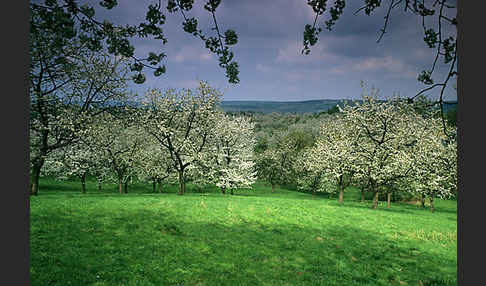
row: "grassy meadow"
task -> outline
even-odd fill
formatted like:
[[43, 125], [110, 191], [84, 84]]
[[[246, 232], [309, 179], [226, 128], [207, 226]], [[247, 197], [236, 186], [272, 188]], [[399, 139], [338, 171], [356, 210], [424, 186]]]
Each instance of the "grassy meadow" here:
[[59, 182], [48, 179], [41, 179], [39, 196], [30, 196], [30, 285], [89, 285], [94, 286], [123, 285], [372, 285], [414, 285], [423, 286], [456, 285], [457, 233], [456, 201], [437, 201], [435, 213], [411, 204], [393, 204], [389, 210], [382, 201], [377, 210], [370, 209], [371, 202], [359, 203], [359, 195], [354, 189], [345, 193], [343, 206], [323, 195], [315, 195], [277, 188], [274, 194], [269, 186], [257, 183], [253, 190], [237, 190], [233, 196], [220, 194], [214, 187], [199, 189], [192, 188], [183, 196], [176, 195], [176, 186], [165, 188], [163, 194], [153, 193], [151, 184], [130, 185], [128, 194], [118, 194], [116, 185], [104, 184], [102, 192], [98, 192], [96, 182], [88, 181], [86, 194], [80, 194], [80, 182]]

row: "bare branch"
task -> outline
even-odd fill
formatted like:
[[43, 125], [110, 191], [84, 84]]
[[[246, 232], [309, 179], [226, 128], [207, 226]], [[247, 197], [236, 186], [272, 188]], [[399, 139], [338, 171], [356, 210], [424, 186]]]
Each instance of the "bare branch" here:
[[381, 29], [381, 33], [377, 41], [377, 43], [379, 43], [383, 36], [386, 32], [386, 28], [388, 24], [389, 19], [391, 12], [392, 9], [394, 5], [394, 0], [392, 0], [389, 7], [387, 12], [385, 16], [385, 22], [383, 28]]

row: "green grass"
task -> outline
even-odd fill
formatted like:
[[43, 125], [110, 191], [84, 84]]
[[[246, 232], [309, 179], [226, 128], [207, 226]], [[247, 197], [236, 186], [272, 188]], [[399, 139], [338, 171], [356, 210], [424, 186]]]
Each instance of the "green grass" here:
[[407, 204], [393, 204], [388, 210], [382, 202], [377, 210], [370, 209], [371, 202], [361, 203], [355, 200], [360, 196], [353, 191], [346, 193], [344, 205], [339, 205], [335, 199], [279, 189], [274, 194], [269, 187], [257, 183], [254, 191], [238, 191], [234, 196], [218, 194], [215, 188], [207, 189], [208, 193], [188, 193], [183, 196], [176, 195], [176, 186], [165, 188], [169, 193], [151, 194], [151, 184], [138, 184], [130, 187], [129, 194], [119, 195], [115, 185], [104, 185], [102, 194], [97, 192], [95, 182], [88, 182], [88, 194], [80, 194], [78, 182], [61, 182], [45, 179], [40, 184], [40, 195], [30, 200], [30, 285], [302, 285], [456, 285], [457, 231], [456, 201], [438, 201], [435, 213]]

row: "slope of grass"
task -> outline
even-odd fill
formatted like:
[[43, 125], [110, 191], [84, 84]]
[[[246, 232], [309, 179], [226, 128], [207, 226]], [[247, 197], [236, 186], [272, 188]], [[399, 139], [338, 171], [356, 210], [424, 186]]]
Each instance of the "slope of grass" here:
[[234, 196], [219, 194], [215, 188], [199, 193], [188, 193], [183, 196], [175, 195], [176, 187], [165, 188], [168, 193], [151, 194], [151, 185], [132, 185], [127, 195], [116, 194], [116, 185], [104, 185], [103, 193], [98, 193], [94, 182], [88, 183], [88, 194], [79, 194], [79, 183], [71, 182], [61, 183], [46, 179], [41, 182], [40, 196], [31, 198], [30, 239], [31, 285], [303, 285], [456, 285], [457, 247], [456, 203], [452, 201], [438, 201], [435, 214], [412, 205], [394, 204], [388, 210], [383, 203], [378, 210], [370, 210], [370, 202], [363, 203], [349, 199], [357, 197], [353, 192], [346, 193], [344, 205], [339, 205], [336, 200], [280, 189], [271, 194], [271, 188], [258, 184], [254, 190], [238, 191]]

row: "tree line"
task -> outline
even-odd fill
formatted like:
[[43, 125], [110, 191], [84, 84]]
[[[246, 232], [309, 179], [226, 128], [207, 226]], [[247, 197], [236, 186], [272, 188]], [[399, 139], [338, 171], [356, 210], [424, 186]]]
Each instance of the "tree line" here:
[[[430, 108], [430, 103], [425, 99], [411, 103], [401, 99], [377, 100], [376, 89], [364, 95], [361, 100], [338, 108], [337, 112], [301, 116], [295, 115], [281, 116], [277, 114], [263, 115], [259, 114], [233, 115], [224, 113], [219, 106], [222, 94], [201, 81], [199, 87], [193, 90], [150, 90], [143, 96], [136, 99], [136, 104], [114, 104], [103, 107], [93, 106], [83, 111], [79, 100], [52, 101], [49, 134], [47, 145], [53, 150], [44, 158], [43, 174], [64, 177], [79, 176], [84, 193], [86, 176], [96, 176], [100, 181], [111, 180], [118, 183], [120, 193], [127, 192], [128, 182], [134, 178], [153, 183], [153, 191], [161, 191], [161, 183], [178, 183], [180, 195], [186, 192], [186, 182], [190, 180], [197, 184], [215, 184], [224, 193], [251, 186], [258, 179], [271, 184], [273, 191], [276, 185], [293, 185], [302, 191], [333, 193], [339, 194], [339, 202], [343, 202], [343, 194], [347, 186], [359, 186], [363, 200], [366, 192], [373, 195], [373, 208], [377, 207], [379, 194], [386, 194], [389, 208], [392, 194], [406, 193], [429, 199], [432, 209], [434, 197], [447, 198], [455, 195], [457, 161], [455, 140], [444, 135], [438, 109]], [[45, 130], [33, 128], [31, 134], [31, 168], [34, 173], [41, 144]], [[38, 184], [33, 175], [32, 193], [36, 195]], [[455, 126], [447, 125], [451, 133], [455, 132]], [[43, 123], [33, 120], [33, 127]], [[65, 144], [55, 145], [62, 139]]]
[[[257, 140], [255, 153], [258, 176], [271, 184], [273, 190], [276, 185], [292, 186], [297, 189], [315, 193], [321, 192], [339, 195], [339, 202], [343, 202], [343, 193], [348, 186], [357, 186], [361, 191], [361, 200], [365, 201], [365, 195], [372, 194], [373, 208], [377, 208], [379, 196], [386, 195], [388, 208], [392, 197], [399, 197], [419, 198], [423, 207], [428, 197], [433, 212], [434, 198], [451, 198], [457, 195], [457, 143], [455, 137], [450, 138], [444, 134], [440, 110], [424, 97], [412, 102], [397, 98], [378, 100], [377, 89], [372, 89], [366, 93], [366, 87], [362, 100], [346, 105], [336, 113], [313, 116], [307, 115], [287, 115], [288, 124], [286, 128], [271, 128], [282, 124], [278, 121], [270, 119], [275, 115], [260, 115], [259, 122], [268, 127], [256, 132]], [[453, 124], [445, 123], [449, 134], [456, 134], [456, 129]]]
[[[120, 193], [127, 192], [127, 182], [134, 177], [144, 180], [152, 181], [155, 189], [156, 183], [160, 187], [162, 182], [179, 182], [179, 194], [184, 194], [187, 180], [196, 181], [200, 184], [216, 184], [223, 192], [251, 186], [255, 180], [253, 168], [253, 124], [246, 118], [225, 115], [219, 108], [221, 94], [201, 81], [200, 86], [194, 90], [182, 90], [178, 92], [171, 89], [164, 92], [155, 89], [148, 91], [140, 101], [138, 107], [128, 106], [115, 106], [102, 113], [85, 115], [85, 123], [73, 142], [68, 146], [56, 149], [46, 160], [44, 173], [56, 176], [76, 176], [81, 179], [84, 191], [84, 180], [89, 175], [98, 177], [100, 181], [107, 179], [117, 181]], [[63, 108], [76, 109], [76, 107], [66, 106]]]

